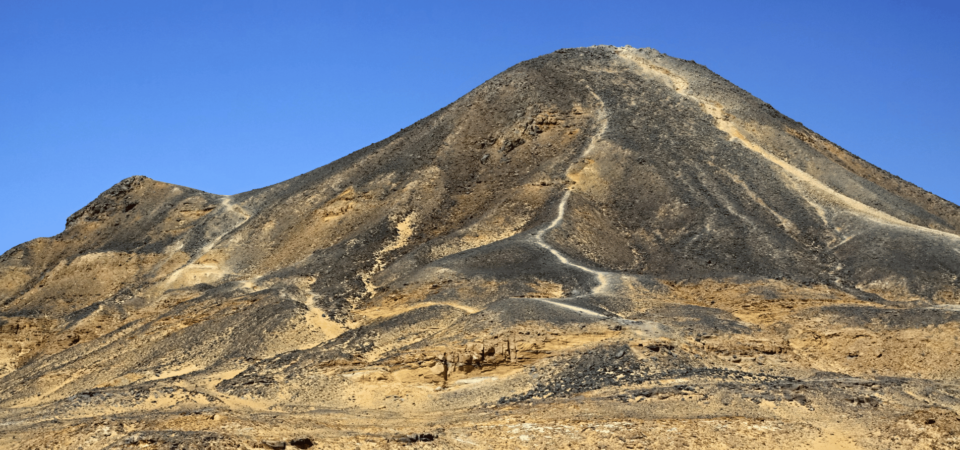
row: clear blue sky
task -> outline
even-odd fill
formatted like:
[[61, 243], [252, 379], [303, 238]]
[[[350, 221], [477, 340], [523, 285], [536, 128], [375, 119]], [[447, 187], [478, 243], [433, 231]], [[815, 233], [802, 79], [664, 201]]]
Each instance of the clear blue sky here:
[[960, 3], [944, 1], [751, 1], [655, 2], [517, 1], [439, 2], [209, 1], [36, 1], [0, 0], [0, 252], [28, 239], [60, 233], [66, 218], [119, 180], [135, 174], [220, 194], [232, 194], [272, 184], [312, 169], [390, 135], [447, 104], [513, 64], [560, 48], [604, 44], [651, 47], [680, 58], [696, 60], [831, 140], [871, 162], [958, 204], [960, 197]]

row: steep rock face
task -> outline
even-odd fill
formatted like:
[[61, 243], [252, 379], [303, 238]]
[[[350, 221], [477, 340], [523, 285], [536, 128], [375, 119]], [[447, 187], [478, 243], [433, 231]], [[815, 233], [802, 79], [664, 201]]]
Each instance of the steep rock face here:
[[[312, 407], [382, 409], [406, 414], [466, 408], [615, 389], [681, 377], [714, 381], [745, 373], [775, 372], [781, 383], [834, 371], [856, 376], [914, 377], [928, 384], [957, 378], [955, 309], [960, 291], [960, 208], [859, 159], [703, 67], [647, 49], [594, 47], [563, 50], [514, 66], [443, 109], [392, 136], [330, 164], [279, 184], [227, 198], [136, 176], [122, 181], [69, 218], [63, 234], [19, 245], [0, 256], [0, 405], [39, 423], [53, 411], [61, 417], [91, 417], [104, 404], [135, 416], [163, 407], [294, 410]], [[606, 361], [621, 358], [636, 352], [633, 371], [613, 370], [573, 389], [559, 382], [595, 365], [562, 359], [583, 354]], [[932, 340], [948, 342], [919, 356], [909, 350]], [[387, 391], [417, 399], [418, 409], [393, 401]], [[422, 386], [444, 388], [428, 396]], [[161, 396], [175, 403], [148, 403]], [[823, 321], [840, 328], [827, 333]]]

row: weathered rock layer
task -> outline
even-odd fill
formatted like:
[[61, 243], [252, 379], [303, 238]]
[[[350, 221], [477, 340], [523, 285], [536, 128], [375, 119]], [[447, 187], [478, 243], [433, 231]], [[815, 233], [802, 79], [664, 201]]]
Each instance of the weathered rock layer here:
[[891, 448], [920, 441], [932, 447], [960, 446], [960, 333], [960, 208], [856, 157], [701, 66], [647, 49], [595, 47], [563, 50], [511, 67], [454, 103], [385, 140], [283, 183], [232, 196], [218, 196], [137, 176], [124, 180], [69, 218], [64, 233], [19, 245], [0, 256], [0, 436], [4, 445], [100, 448], [137, 444], [159, 447], [207, 441], [230, 447], [289, 441], [378, 446], [429, 437], [447, 447], [542, 445], [560, 438], [575, 446], [663, 447], [685, 445]]

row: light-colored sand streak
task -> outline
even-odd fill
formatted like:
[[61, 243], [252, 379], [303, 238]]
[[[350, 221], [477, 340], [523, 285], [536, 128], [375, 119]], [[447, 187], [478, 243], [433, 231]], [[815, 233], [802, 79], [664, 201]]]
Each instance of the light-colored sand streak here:
[[[622, 51], [618, 53], [622, 59], [634, 63], [640, 72], [661, 80], [664, 84], [672, 85], [677, 93], [701, 105], [702, 109], [717, 120], [717, 128], [727, 134], [730, 141], [738, 143], [769, 161], [779, 168], [785, 180], [797, 182], [805, 187], [800, 192], [811, 191], [826, 199], [860, 213], [860, 217], [882, 224], [938, 236], [946, 239], [955, 245], [960, 244], [960, 236], [906, 222], [885, 212], [867, 205], [832, 188], [810, 174], [780, 158], [758, 144], [746, 138], [745, 134], [740, 130], [737, 118], [729, 114], [723, 105], [698, 96], [689, 89], [689, 83], [680, 76], [639, 55], [636, 51]], [[818, 211], [825, 223], [830, 223], [815, 194], [802, 196]]]
[[[544, 237], [545, 233], [557, 227], [563, 221], [570, 196], [572, 192], [572, 188], [565, 192], [559, 204], [556, 217], [548, 226], [538, 231], [534, 236], [535, 243], [555, 256], [562, 264], [570, 266], [592, 275], [597, 279], [598, 285], [592, 288], [591, 293], [596, 294], [607, 293], [616, 274], [595, 270], [573, 262], [559, 251], [547, 243]], [[583, 152], [580, 159], [588, 157], [598, 145], [607, 129], [609, 114], [606, 110], [605, 104], [599, 96], [591, 90], [591, 93], [600, 105], [598, 109], [599, 127], [592, 137], [589, 143]], [[582, 312], [587, 310], [554, 302], [549, 302], [557, 305]], [[593, 312], [589, 313], [598, 314]]]
[[[233, 206], [231, 196], [225, 196], [221, 198], [220, 206], [217, 209], [225, 214], [231, 214], [230, 208], [235, 208], [240, 211], [241, 219], [215, 238], [207, 242], [189, 261], [166, 277], [166, 284], [172, 283], [179, 278], [182, 272], [187, 269], [196, 264], [199, 259], [211, 251], [217, 245], [229, 234], [247, 222], [251, 216], [240, 208]], [[217, 269], [214, 266], [210, 269]]]
[[534, 236], [535, 242], [541, 247], [547, 250], [557, 258], [561, 263], [575, 268], [581, 271], [589, 273], [597, 279], [598, 285], [592, 289], [592, 293], [602, 293], [606, 292], [609, 286], [609, 282], [610, 274], [592, 269], [576, 263], [572, 261], [545, 241], [543, 236], [547, 232], [553, 229], [562, 222], [565, 212], [566, 206], [572, 190], [567, 190], [560, 202], [556, 218], [546, 227], [538, 231]]
[[950, 311], [955, 311], [960, 312], [960, 305], [948, 304], [944, 304], [942, 305], [938, 305], [925, 308], [928, 309], [941, 310]]
[[[598, 284], [591, 289], [591, 294], [608, 294], [619, 279], [619, 274], [595, 270], [572, 261], [544, 239], [544, 235], [561, 224], [564, 219], [568, 202], [573, 190], [567, 189], [558, 205], [556, 217], [545, 227], [534, 233], [534, 242], [539, 246], [550, 252], [561, 263], [592, 275], [596, 278]], [[636, 329], [651, 333], [659, 333], [661, 329], [658, 324], [633, 321], [617, 317], [612, 317], [595, 311], [561, 302], [556, 299], [534, 298], [534, 300], [579, 313], [586, 316], [604, 319], [610, 319]], [[581, 160], [590, 155], [597, 146], [607, 128], [607, 120], [608, 114], [600, 97], [592, 93], [601, 105], [599, 109], [600, 126], [581, 156]]]
[[[250, 217], [248, 216], [235, 225], [206, 244], [201, 250], [197, 257], [209, 252], [228, 234], [244, 223]], [[230, 196], [226, 196], [221, 199], [220, 209], [226, 212], [229, 212], [229, 208], [232, 207], [232, 200]]]
[[589, 316], [601, 318], [609, 318], [609, 316], [587, 309], [559, 302], [556, 302], [549, 299], [538, 298], [534, 300], [537, 300], [541, 302], [550, 304], [555, 306], [573, 311], [584, 315]]

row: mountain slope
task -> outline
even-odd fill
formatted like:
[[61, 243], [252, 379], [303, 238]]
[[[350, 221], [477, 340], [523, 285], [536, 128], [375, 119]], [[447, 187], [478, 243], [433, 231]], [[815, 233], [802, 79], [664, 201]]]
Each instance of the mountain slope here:
[[[803, 431], [841, 416], [854, 389], [853, 406], [873, 405], [880, 385], [885, 411], [847, 420], [850, 430], [868, 432], [876, 421], [894, 423], [933, 404], [956, 412], [958, 296], [960, 292], [960, 208], [870, 165], [697, 64], [646, 49], [593, 47], [562, 50], [512, 67], [453, 103], [397, 134], [330, 164], [276, 185], [225, 198], [136, 176], [123, 181], [69, 218], [63, 234], [26, 243], [0, 256], [0, 319], [4, 350], [0, 405], [23, 420], [12, 429], [68, 429], [45, 421], [54, 416], [86, 425], [108, 411], [143, 430], [209, 430], [204, 424], [173, 424], [164, 411], [225, 411], [245, 421], [267, 411], [295, 415], [315, 409], [396, 413], [415, 421], [446, 423], [434, 414], [489, 409], [498, 403], [527, 419], [549, 413], [530, 399], [593, 399], [607, 418], [676, 419], [696, 429], [700, 417], [777, 417], [804, 442], [815, 442]], [[641, 399], [653, 382], [664, 404], [649, 411]], [[257, 433], [217, 431], [217, 439], [253, 439]], [[850, 438], [860, 446], [887, 445], [865, 433]], [[790, 383], [807, 385], [803, 401], [782, 389]], [[133, 435], [116, 429], [101, 447]], [[777, 405], [763, 414], [754, 405], [761, 399]], [[807, 407], [831, 412], [819, 420], [806, 413]], [[174, 433], [153, 443], [196, 438]], [[751, 397], [754, 385], [774, 393]], [[365, 429], [375, 422], [362, 420], [349, 425]], [[318, 435], [341, 436], [330, 429], [316, 429]]]

